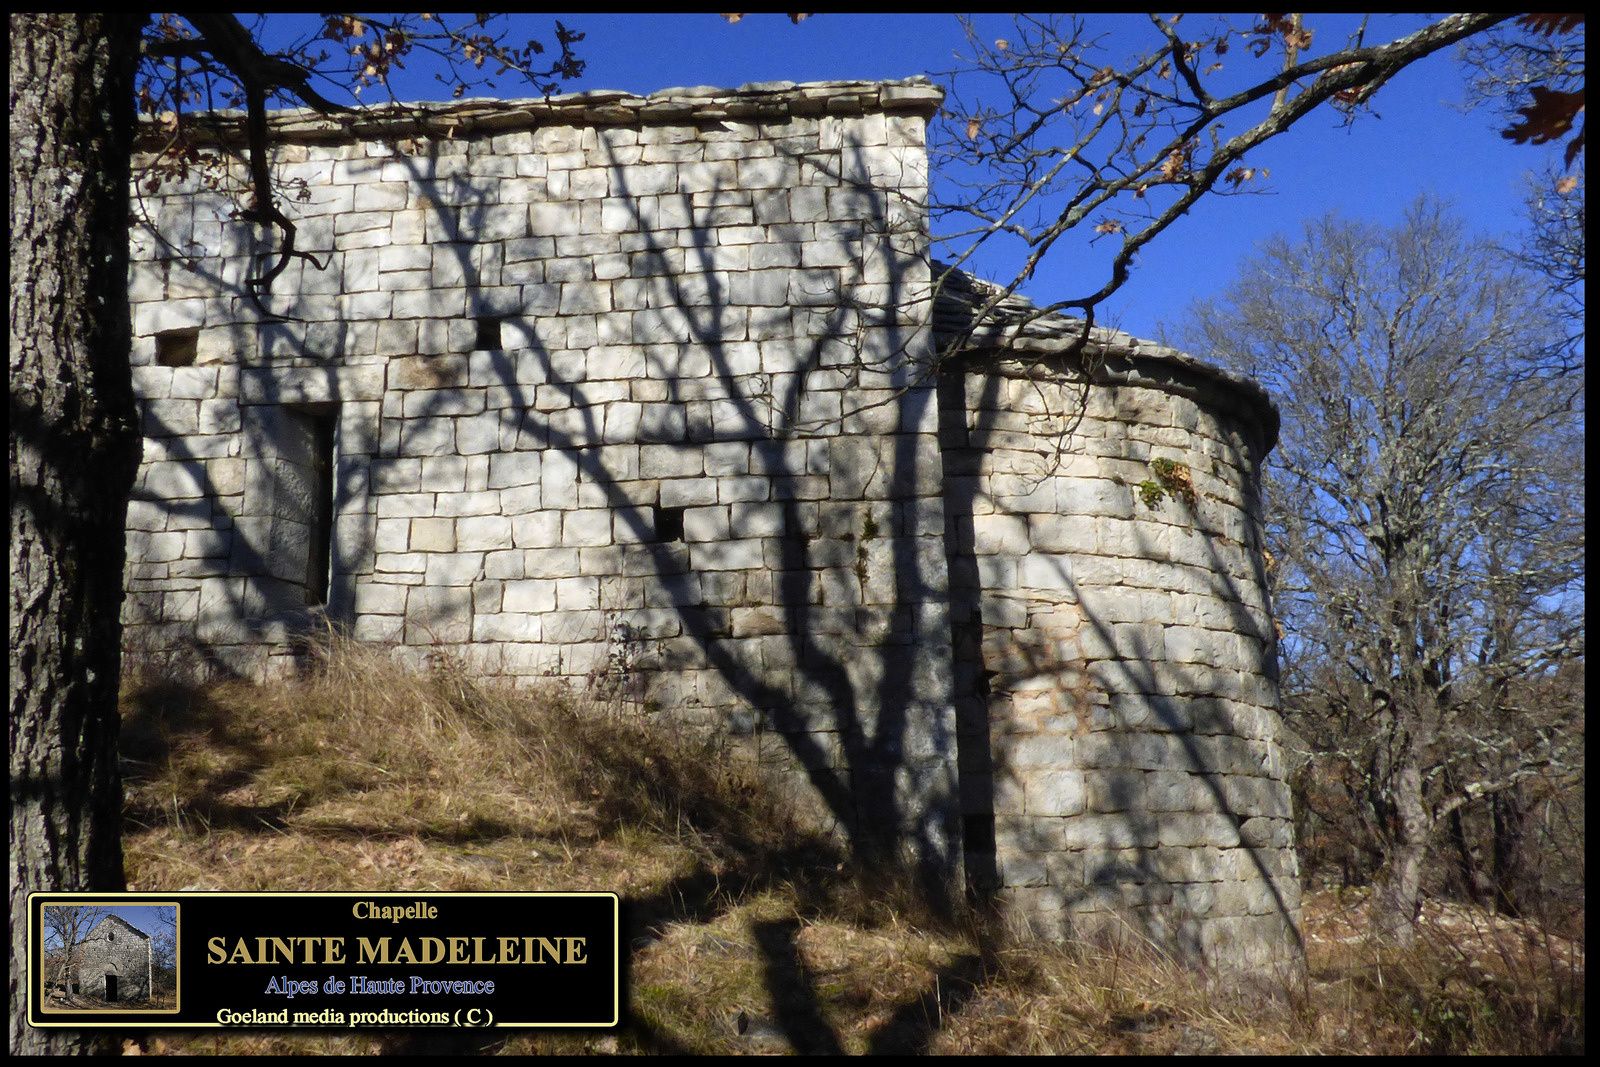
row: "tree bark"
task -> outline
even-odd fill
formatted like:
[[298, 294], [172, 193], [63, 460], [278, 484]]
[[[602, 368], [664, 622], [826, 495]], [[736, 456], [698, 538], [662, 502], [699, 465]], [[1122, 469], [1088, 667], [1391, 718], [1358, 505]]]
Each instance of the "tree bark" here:
[[1404, 947], [1414, 944], [1420, 911], [1423, 868], [1432, 834], [1432, 825], [1422, 793], [1422, 775], [1414, 760], [1407, 760], [1394, 776], [1394, 802], [1397, 830], [1388, 861], [1370, 902], [1369, 927], [1376, 940]]
[[125, 512], [141, 448], [129, 368], [130, 328], [127, 298], [128, 200], [134, 76], [143, 15], [14, 14], [10, 16], [11, 254], [9, 458], [10, 462], [10, 935], [11, 1052], [17, 1053], [99, 1052], [112, 1042], [88, 1032], [31, 1029], [26, 1023], [26, 895], [33, 890], [122, 889], [121, 786], [117, 771], [119, 647]]
[[[1477, 855], [1467, 827], [1464, 805], [1448, 813], [1448, 832], [1450, 845], [1455, 855], [1456, 878], [1459, 883], [1455, 888], [1467, 899], [1480, 906], [1484, 905], [1495, 893], [1490, 875]], [[1447, 767], [1442, 777], [1446, 794], [1453, 794], [1456, 790], [1455, 779]]]
[[1496, 911], [1510, 917], [1521, 917], [1524, 909], [1523, 886], [1527, 864], [1527, 841], [1532, 820], [1533, 805], [1529, 799], [1527, 787], [1520, 785], [1491, 797], [1491, 813], [1493, 836], [1493, 881]]

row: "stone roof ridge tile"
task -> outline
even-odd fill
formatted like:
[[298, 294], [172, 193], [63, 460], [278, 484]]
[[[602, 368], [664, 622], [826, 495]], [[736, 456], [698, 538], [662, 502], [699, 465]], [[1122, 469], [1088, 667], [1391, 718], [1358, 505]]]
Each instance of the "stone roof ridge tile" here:
[[[973, 315], [1005, 288], [935, 259], [929, 262], [939, 287], [934, 310], [935, 330], [947, 340], [966, 334], [971, 348], [1007, 347], [1032, 353], [1058, 351], [1076, 339], [1084, 320], [1057, 312], [1040, 314], [1036, 302], [1015, 292], [1004, 296], [988, 312], [983, 322], [974, 322]], [[1279, 415], [1267, 391], [1252, 379], [1169, 346], [1108, 327], [1096, 326], [1089, 333], [1090, 352], [1126, 360], [1142, 360], [1180, 368], [1212, 380], [1239, 395], [1255, 414], [1266, 431], [1269, 448], [1277, 437]]]
[[[912, 112], [931, 116], [945, 97], [942, 89], [924, 74], [901, 79], [750, 82], [733, 89], [710, 86], [672, 87], [641, 95], [622, 90], [592, 89], [548, 96], [505, 99], [476, 97], [452, 101], [398, 101], [347, 112], [325, 113], [309, 108], [286, 108], [269, 110], [268, 121], [282, 133], [352, 136], [358, 127], [364, 136], [377, 128], [433, 119], [469, 124], [489, 120], [500, 126], [512, 121], [534, 124], [564, 121], [579, 125], [600, 125], [659, 117], [669, 122], [690, 120], [704, 110], [708, 119], [723, 117], [718, 108], [759, 105], [763, 118], [776, 118], [788, 113], [815, 115], [821, 105], [830, 113]], [[219, 110], [204, 117], [223, 128], [243, 125], [244, 111]], [[662, 105], [687, 105], [686, 111]]]
[[147, 941], [151, 939], [151, 935], [135, 926], [118, 915], [112, 914], [103, 917], [99, 922], [84, 935], [85, 939], [91, 936], [104, 925], [113, 921]]

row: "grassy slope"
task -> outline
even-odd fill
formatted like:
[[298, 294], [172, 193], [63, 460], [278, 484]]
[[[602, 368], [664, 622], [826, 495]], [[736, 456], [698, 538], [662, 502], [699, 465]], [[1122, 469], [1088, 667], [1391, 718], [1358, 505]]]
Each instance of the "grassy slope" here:
[[473, 684], [447, 662], [425, 676], [402, 672], [376, 652], [338, 644], [310, 678], [263, 688], [230, 683], [199, 688], [136, 675], [124, 689], [129, 888], [450, 890], [607, 889], [623, 893], [629, 925], [628, 1024], [616, 1033], [427, 1034], [153, 1033], [136, 1042], [141, 1052], [663, 1051], [700, 1053], [803, 1052], [1528, 1052], [1582, 1049], [1583, 950], [1460, 908], [1430, 915], [1424, 947], [1405, 954], [1377, 952], [1357, 938], [1359, 899], [1312, 893], [1306, 906], [1310, 980], [1273, 1007], [1227, 997], [1188, 974], [1130, 954], [1014, 944], [974, 916], [930, 916], [891, 877], [862, 878], [830, 838], [801, 828], [740, 754], [553, 689], [535, 693]]

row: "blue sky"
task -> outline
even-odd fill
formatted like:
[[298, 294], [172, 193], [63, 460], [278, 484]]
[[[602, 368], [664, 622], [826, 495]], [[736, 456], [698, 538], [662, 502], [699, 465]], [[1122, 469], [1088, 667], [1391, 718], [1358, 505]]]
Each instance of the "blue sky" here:
[[[161, 907], [150, 905], [117, 905], [108, 909], [110, 913], [125, 920], [131, 925], [154, 937], [161, 929], [159, 914]], [[59, 942], [46, 930], [46, 944], [53, 947]], [[86, 936], [89, 930], [81, 930], [79, 936]]]
[[[1464, 111], [1465, 75], [1451, 48], [1398, 75], [1374, 98], [1372, 111], [1345, 128], [1334, 111], [1318, 112], [1247, 160], [1272, 172], [1260, 195], [1206, 198], [1140, 255], [1128, 284], [1101, 309], [1101, 321], [1149, 337], [1164, 323], [1175, 324], [1191, 301], [1220, 292], [1258, 241], [1276, 232], [1297, 231], [1303, 220], [1332, 211], [1390, 224], [1419, 194], [1432, 193], [1451, 202], [1475, 229], [1511, 242], [1523, 227], [1524, 175], [1549, 159], [1549, 150], [1514, 145], [1499, 136], [1500, 118], [1486, 109]], [[783, 15], [753, 14], [732, 25], [718, 15], [615, 14], [514, 15], [511, 38], [552, 41], [555, 18], [587, 35], [577, 48], [588, 70], [569, 90], [616, 89], [645, 93], [671, 86], [734, 86], [751, 81], [898, 78], [949, 70], [966, 40], [954, 14], [857, 15], [817, 14], [796, 25]], [[1060, 247], [1025, 291], [1040, 302], [1098, 289], [1107, 241], [1094, 248]], [[1144, 15], [1088, 15], [1091, 27], [1108, 35], [1108, 63], [1150, 46], [1152, 32]], [[1317, 33], [1310, 55], [1334, 50], [1355, 22], [1348, 16], [1312, 15], [1306, 21]], [[441, 99], [445, 94], [420, 62], [395, 84], [406, 99]], [[1374, 16], [1367, 40], [1393, 39], [1425, 23], [1420, 15]], [[1010, 18], [986, 15], [976, 23], [984, 39], [1013, 36]], [[980, 273], [1008, 280], [1016, 265], [1002, 257], [978, 263]], [[507, 97], [532, 95], [507, 77], [499, 88]]]

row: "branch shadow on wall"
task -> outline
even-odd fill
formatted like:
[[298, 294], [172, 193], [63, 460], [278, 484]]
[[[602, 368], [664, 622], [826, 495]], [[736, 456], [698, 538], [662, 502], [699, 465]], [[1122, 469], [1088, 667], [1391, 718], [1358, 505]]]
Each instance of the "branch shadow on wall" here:
[[[905, 361], [932, 345], [900, 311], [925, 298], [926, 259], [907, 252], [894, 198], [850, 162], [862, 146], [843, 145], [835, 192], [848, 219], [828, 266], [807, 266], [808, 224], [783, 218], [779, 201], [715, 181], [703, 190], [633, 194], [629, 167], [608, 144], [606, 208], [591, 200], [617, 244], [594, 258], [533, 256], [542, 241], [558, 253], [579, 234], [506, 227], [492, 184], [437, 165], [451, 156], [400, 157], [421, 196], [431, 275], [459, 276], [464, 305], [416, 303], [418, 332], [443, 319], [443, 341], [386, 354], [381, 321], [370, 349], [355, 323], [338, 323], [342, 297], [299, 291], [279, 311], [325, 319], [240, 325], [259, 332], [259, 356], [250, 368], [231, 363], [248, 463], [241, 493], [225, 493], [172, 426], [159, 431], [196, 484], [181, 501], [140, 491], [201, 530], [225, 514], [211, 501], [280, 491], [281, 411], [340, 407], [333, 580], [325, 613], [309, 611], [283, 570], [270, 527], [234, 525], [229, 553], [198, 612], [237, 645], [286, 639], [326, 617], [360, 623], [373, 577], [421, 574], [401, 614], [380, 616], [387, 629], [367, 635], [426, 653], [444, 645], [486, 670], [604, 680], [615, 666], [646, 679], [624, 691], [639, 706], [710, 718], [757, 762], [798, 771], [838, 840], [855, 871], [884, 872], [909, 856], [912, 875], [939, 912], [955, 910], [950, 876], [961, 861], [956, 781], [940, 778], [938, 755], [959, 746], [963, 789], [1005, 759], [988, 734], [978, 560], [954, 536], [948, 556], [928, 557], [944, 530], [948, 468], [922, 446], [937, 423], [926, 371]], [[381, 520], [409, 517], [397, 496], [450, 495], [411, 476], [409, 459], [478, 465], [488, 468], [477, 493], [513, 494], [521, 511], [499, 505], [509, 544], [456, 550], [459, 570], [381, 571], [409, 553], [380, 542]], [[529, 553], [568, 552], [606, 562], [608, 581], [560, 587], [538, 635], [498, 630], [512, 584], [544, 580], [526, 570]], [[758, 931], [781, 1027], [796, 1047], [819, 1042], [812, 980], [794, 952], [793, 929]], [[944, 1012], [957, 1009], [984, 969], [963, 959], [928, 992], [903, 1005], [873, 1042], [884, 1051], [923, 1048]], [[647, 900], [629, 901], [636, 930], [711, 917], [729, 906], [716, 871], [694, 870]], [[919, 674], [948, 626], [947, 612], [970, 625], [952, 639], [969, 651], [953, 737]], [[1149, 713], [1182, 741], [1191, 770], [1208, 766], [1146, 662], [1108, 660], [1118, 692], [1148, 694]], [[996, 882], [992, 799], [968, 797], [968, 879], [981, 888]], [[769, 237], [745, 252], [773, 265], [729, 270], [717, 228], [746, 211]], [[625, 288], [640, 299], [629, 317], [615, 316], [594, 259], [623, 257]], [[743, 868], [751, 879], [778, 878], [815, 860], [750, 850]], [[409, 356], [435, 365], [436, 387], [394, 394], [395, 359]], [[611, 514], [606, 545], [571, 537], [576, 510]], [[350, 395], [348, 367], [387, 365], [376, 398]], [[1087, 898], [1131, 873], [1109, 863], [1089, 872], [1078, 895]], [[1129, 843], [1161, 840], [1155, 817], [1124, 813]], [[717, 555], [728, 540], [760, 546], [743, 568], [723, 570]], [[1072, 678], [1073, 664], [1040, 659], [1028, 668], [1038, 677]], [[217, 673], [230, 669], [203, 628], [197, 650]], [[667, 484], [713, 486], [716, 496], [664, 498]], [[1162, 896], [1160, 871], [1138, 868], [1147, 903]], [[485, 320], [502, 330], [502, 347], [472, 347]], [[706, 526], [667, 536], [663, 519], [670, 511]], [[946, 501], [954, 531], [970, 521], [972, 502]], [[1110, 644], [1112, 625], [1086, 610], [1086, 624]], [[589, 373], [629, 349], [615, 378]], [[240, 286], [216, 270], [209, 281], [242, 297]], [[1219, 811], [1230, 811], [1222, 785], [1208, 781]], [[690, 693], [670, 681], [697, 666]]]
[[[650, 305], [648, 330], [674, 339], [652, 353], [646, 374], [667, 392], [664, 424], [640, 427], [632, 440], [694, 456], [721, 442], [748, 445], [751, 475], [767, 482], [761, 500], [729, 502], [729, 517], [759, 526], [772, 590], [745, 591], [750, 603], [778, 608], [778, 632], [737, 633], [739, 605], [715, 575], [690, 569], [698, 552], [712, 553], [715, 540], [677, 545], [657, 537], [661, 502], [640, 498], [627, 470], [610, 467], [603, 390], [581, 373], [585, 344], [569, 334], [550, 347], [529, 304], [502, 301], [511, 264], [487, 264], [471, 237], [486, 232], [495, 208], [464, 174], [441, 179], [418, 161], [412, 185], [428, 194], [431, 271], [440, 272], [440, 253], [455, 257], [470, 304], [429, 310], [466, 320], [527, 315], [516, 351], [473, 352], [471, 369], [393, 412], [351, 412], [346, 360], [361, 364], [371, 348], [336, 321], [339, 261], [327, 267], [333, 286], [281, 278], [283, 321], [238, 324], [258, 332], [251, 364], [223, 363], [239, 421], [215, 429], [241, 435], [246, 484], [242, 489], [220, 485], [206, 461], [220, 456], [187, 447], [187, 425], [165, 425], [159, 405], [146, 406], [146, 433], [162, 442], [165, 482], [186, 482], [178, 495], [141, 483], [138, 501], [164, 509], [163, 528], [227, 533], [228, 548], [179, 567], [205, 580], [197, 641], [188, 649], [211, 676], [259, 673], [256, 645], [280, 645], [318, 623], [282, 554], [296, 538], [275, 536], [271, 521], [285, 482], [283, 413], [337, 404], [341, 409], [337, 498], [346, 535], [336, 539], [327, 617], [358, 616], [361, 577], [373, 573], [386, 478], [413, 452], [403, 434], [431, 424], [454, 453], [456, 420], [476, 414], [452, 406], [451, 386], [483, 384], [502, 391], [495, 455], [532, 449], [573, 470], [572, 487], [614, 515], [622, 553], [656, 579], [674, 621], [645, 636], [683, 637], [695, 650], [659, 650], [638, 667], [669, 668], [699, 659], [755, 714], [722, 725], [751, 738], [757, 758], [799, 765], [859, 869], [880, 872], [901, 860], [900, 835], [910, 833], [920, 883], [946, 911], [956, 830], [935, 784], [919, 791], [931, 804], [906, 803], [905, 755], [933, 756], [945, 738], [908, 739], [912, 702], [917, 608], [942, 591], [914, 537], [930, 525], [911, 490], [937, 491], [937, 469], [919, 470], [914, 438], [902, 434], [892, 450], [838, 450], [839, 475], [858, 480], [853, 499], [833, 509], [817, 485], [833, 457], [799, 446], [791, 425], [802, 417], [895, 429], [927, 424], [929, 397], [903, 393], [864, 413], [807, 400], [807, 375], [828, 375], [833, 397], [861, 380], [851, 336], [865, 328], [882, 330], [880, 363], [910, 344], [895, 308], [908, 301], [900, 271], [884, 272], [882, 300], [855, 309], [839, 299], [841, 270], [793, 271], [794, 287], [746, 311], [713, 268], [716, 224], [708, 219], [724, 189], [699, 208], [690, 193], [650, 199], [651, 206], [689, 216], [687, 247], [653, 233], [644, 199], [628, 195], [625, 165], [610, 168], [642, 240], [629, 257]], [[398, 638], [408, 645], [459, 644], [477, 637], [473, 593], [438, 597], [423, 610], [407, 610]], [[890, 234], [882, 191], [858, 180], [841, 186], [849, 211], [868, 222], [837, 242], [844, 247]], [[755, 331], [798, 351], [776, 375], [749, 366], [753, 345], [729, 343]], [[171, 647], [189, 620], [164, 601], [142, 620], [153, 645]], [[618, 636], [590, 609], [561, 620], [567, 637], [589, 645]], [[240, 284], [211, 257], [190, 272], [243, 307]], [[863, 249], [846, 247], [839, 257], [844, 275], [865, 270]], [[703, 361], [706, 384], [686, 382], [677, 361]], [[665, 900], [693, 899], [694, 875], [660, 895]], [[892, 594], [865, 603], [869, 567], [884, 571], [870, 580]], [[558, 408], [535, 403], [540, 389], [564, 395]], [[520, 292], [549, 294], [556, 286], [542, 277]], [[819, 549], [811, 535], [825, 524], [837, 535]], [[869, 367], [892, 392], [906, 379]], [[797, 267], [803, 239], [796, 225], [793, 260], [771, 268]], [[863, 326], [861, 316], [890, 308], [887, 320]], [[834, 624], [831, 640], [816, 632], [823, 615]], [[485, 284], [489, 266], [501, 269], [499, 284]], [[316, 239], [302, 227], [302, 247], [316, 249]], [[902, 258], [887, 249], [875, 251], [881, 262]], [[863, 500], [875, 478], [878, 504]], [[460, 349], [451, 338], [439, 363]], [[791, 301], [808, 313], [797, 325]]]
[[[634, 197], [625, 165], [613, 163], [610, 180], [629, 217], [611, 225], [633, 238], [628, 280], [643, 299], [628, 336], [611, 339], [642, 348], [644, 380], [661, 383], [662, 402], [636, 401], [591, 371], [611, 300], [602, 284], [593, 304], [571, 283], [537, 285], [547, 312], [572, 312], [557, 324], [532, 316], [500, 324], [518, 334], [516, 347], [473, 354], [501, 410], [498, 453], [539, 452], [539, 480], [544, 509], [599, 507], [611, 513], [621, 572], [655, 579], [645, 593], [643, 626], [605, 625], [604, 618], [640, 605], [607, 600], [606, 589], [576, 610], [545, 617], [543, 641], [579, 645], [630, 640], [644, 647], [634, 666], [661, 675], [703, 662], [755, 717], [718, 724], [752, 738], [759, 757], [797, 763], [863, 867], [898, 860], [896, 836], [909, 828], [927, 890], [942, 893], [949, 880], [953, 831], [946, 810], [907, 811], [895, 778], [904, 772], [911, 704], [911, 620], [896, 609], [930, 599], [911, 526], [916, 522], [913, 491], [919, 477], [914, 437], [900, 434], [894, 454], [872, 451], [856, 497], [873, 477], [883, 482], [882, 521], [858, 498], [828, 517], [844, 534], [818, 548], [813, 538], [833, 502], [819, 498], [816, 471], [833, 459], [791, 428], [805, 401], [808, 376], [833, 370], [822, 366], [828, 348], [846, 334], [838, 279], [829, 271], [791, 271], [794, 286], [762, 304], [742, 303], [716, 268], [715, 228], [691, 195]], [[660, 535], [662, 474], [684, 473], [702, 485], [715, 485], [703, 464], [720, 444], [749, 457], [731, 501], [726, 484], [701, 514], [727, 516], [730, 525], [674, 542]], [[470, 295], [470, 317], [499, 317], [506, 307], [479, 302], [479, 292], [504, 288], [515, 271], [502, 262], [498, 279], [484, 279], [471, 263], [472, 244], [452, 244]], [[864, 606], [861, 571], [867, 556], [888, 566], [893, 600]], [[717, 540], [732, 537], [762, 552], [739, 570], [719, 571]], [[760, 347], [739, 339], [758, 333], [794, 350], [775, 373], [758, 370]], [[443, 234], [481, 232], [488, 206], [441, 213]], [[931, 398], [909, 394], [884, 412], [893, 428], [916, 421]], [[822, 304], [804, 334], [795, 328], [789, 301]], [[856, 525], [885, 533], [886, 546], [852, 547]], [[898, 642], [872, 651], [871, 624], [881, 633], [899, 623]], [[626, 447], [635, 444], [659, 469], [630, 470]], [[741, 605], [776, 607], [782, 625], [747, 615]], [[863, 191], [853, 209], [871, 220], [884, 211]], [[900, 277], [886, 276], [887, 308], [902, 305]], [[884, 327], [889, 352], [905, 346], [894, 315]], [[554, 546], [572, 546], [569, 510]], [[818, 620], [826, 614], [837, 641], [819, 637]], [[543, 335], [550, 329], [566, 332], [551, 345]], [[741, 579], [761, 586], [729, 592]], [[564, 658], [561, 674], [580, 675]], [[711, 205], [728, 189], [711, 188]]]
[[[941, 417], [950, 517], [952, 607], [967, 838], [1004, 844], [1005, 848], [967, 855], [969, 878], [980, 889], [1048, 895], [1052, 907], [1034, 911], [1040, 925], [1090, 940], [1127, 944], [1187, 963], [1205, 962], [1229, 949], [1207, 943], [1201, 931], [1207, 918], [1234, 914], [1218, 907], [1229, 883], [1179, 860], [1183, 848], [1236, 850], [1250, 869], [1233, 877], [1265, 891], [1268, 909], [1301, 955], [1297, 902], [1282, 895], [1284, 842], [1261, 832], [1289, 813], [1274, 810], [1269, 783], [1282, 785], [1271, 745], [1250, 747], [1265, 762], [1243, 767], [1231, 743], [1260, 735], [1235, 691], [1239, 670], [1202, 651], [1169, 647], [1157, 622], [1185, 623], [1177, 607], [1147, 610], [1113, 558], [1031, 559], [1036, 593], [1021, 576], [998, 575], [1005, 552], [981, 544], [973, 522], [980, 515], [1027, 524], [1076, 522], [1133, 542], [1126, 557], [1160, 562], [1166, 570], [1160, 597], [1179, 589], [1225, 607], [1219, 630], [1250, 644], [1244, 660], [1262, 663], [1273, 681], [1274, 643], [1266, 615], [1243, 584], [1268, 589], [1253, 525], [1242, 543], [1228, 540], [1203, 514], [1220, 506], [1202, 493], [1194, 506], [1170, 496], [1167, 513], [1139, 512], [1133, 485], [1118, 486], [1119, 505], [1014, 503], [985, 490], [986, 457], [997, 447], [1015, 448], [996, 364], [1006, 353], [977, 353], [947, 367], [941, 382]], [[1041, 741], [1071, 752], [1069, 765], [1093, 779], [1079, 803], [1083, 839], [1074, 839], [1073, 823], [1025, 817], [1021, 783], [1037, 766]], [[1150, 462], [1153, 449], [1126, 430], [1104, 461]], [[1207, 563], [1202, 572], [1178, 565], [1171, 538], [1197, 541]], [[1033, 371], [1057, 381], [1081, 375], [1077, 365], [1030, 357]], [[1184, 801], [1164, 798], [1157, 776], [1175, 774], [1185, 783]], [[1049, 488], [1054, 461], [1039, 443], [1037, 484]], [[1023, 701], [1052, 710], [1042, 735]], [[1259, 514], [1250, 484], [1238, 486], [1249, 514]], [[1197, 815], [1222, 820], [1196, 829], [1182, 822]], [[1084, 859], [1081, 870], [1067, 856], [1074, 850]], [[1246, 444], [1260, 459], [1260, 441]]]

